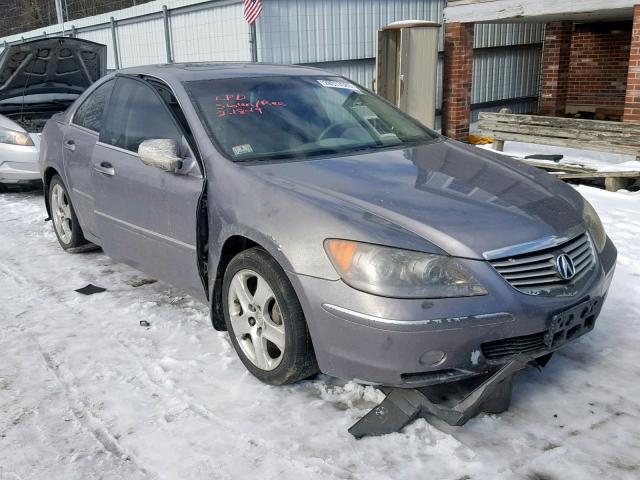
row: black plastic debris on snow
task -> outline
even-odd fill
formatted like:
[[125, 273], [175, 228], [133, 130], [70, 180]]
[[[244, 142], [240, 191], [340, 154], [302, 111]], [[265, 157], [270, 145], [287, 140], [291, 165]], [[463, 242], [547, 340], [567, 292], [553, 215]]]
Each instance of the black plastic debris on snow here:
[[529, 365], [540, 368], [545, 366], [552, 354], [550, 353], [536, 359], [532, 356], [520, 354], [493, 374], [450, 383], [418, 388], [381, 388], [387, 397], [351, 427], [348, 431], [357, 439], [367, 436], [377, 436], [398, 432], [417, 418], [424, 418], [429, 421], [435, 418], [452, 426], [461, 426], [480, 413], [502, 413], [509, 408], [515, 375]]
[[565, 155], [559, 154], [532, 154], [534, 155], [530, 155], [523, 157], [526, 159], [531, 159], [548, 160], [556, 162], [563, 159]]
[[98, 293], [100, 293], [106, 291], [106, 289], [102, 287], [96, 286], [92, 284], [89, 284], [84, 287], [75, 290], [75, 292], [85, 295], [92, 295]]

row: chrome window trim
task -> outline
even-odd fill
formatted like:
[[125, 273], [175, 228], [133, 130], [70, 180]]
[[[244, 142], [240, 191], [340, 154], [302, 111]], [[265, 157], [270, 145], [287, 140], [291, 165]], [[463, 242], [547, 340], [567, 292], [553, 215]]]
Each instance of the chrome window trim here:
[[196, 246], [190, 244], [166, 235], [139, 226], [125, 221], [116, 217], [114, 217], [98, 210], [94, 210], [95, 214], [112, 221], [126, 226], [145, 234], [161, 239], [190, 250], [196, 251]]

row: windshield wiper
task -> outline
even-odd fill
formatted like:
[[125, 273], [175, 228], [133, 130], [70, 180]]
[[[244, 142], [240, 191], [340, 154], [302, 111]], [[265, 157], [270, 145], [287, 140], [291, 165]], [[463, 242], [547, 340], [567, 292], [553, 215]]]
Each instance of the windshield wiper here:
[[253, 161], [276, 160], [281, 160], [301, 158], [308, 158], [312, 156], [340, 153], [341, 152], [334, 149], [324, 149], [320, 151], [307, 152], [303, 151], [295, 151], [279, 152], [255, 155], [244, 158], [237, 158], [233, 160], [236, 162], [249, 162]]

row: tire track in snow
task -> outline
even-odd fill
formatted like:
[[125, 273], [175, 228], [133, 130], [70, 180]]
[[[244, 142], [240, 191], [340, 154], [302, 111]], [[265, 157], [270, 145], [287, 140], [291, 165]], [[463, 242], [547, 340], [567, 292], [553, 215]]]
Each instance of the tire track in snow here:
[[7, 277], [12, 280], [17, 286], [22, 287], [28, 284], [29, 282], [27, 278], [15, 270], [5, 263], [0, 260], [0, 275]]
[[[219, 427], [227, 432], [229, 438], [242, 438], [253, 445], [258, 445], [268, 453], [268, 457], [271, 461], [276, 460], [285, 469], [290, 469], [292, 464], [296, 466], [315, 475], [318, 466], [314, 464], [309, 464], [302, 460], [291, 456], [283, 456], [283, 450], [273, 448], [263, 438], [238, 430], [233, 424], [211, 410], [206, 406], [195, 401], [192, 396], [176, 385], [174, 381], [154, 368], [155, 365], [150, 364], [133, 343], [123, 338], [122, 334], [118, 333], [114, 337], [130, 354], [136, 361], [143, 377], [153, 389], [161, 388], [168, 398], [177, 397], [195, 414], [208, 421], [213, 422]], [[334, 471], [330, 472], [323, 471], [319, 474], [325, 478], [352, 478], [353, 473], [342, 467], [328, 463], [325, 458], [321, 467]], [[254, 460], [253, 454], [246, 459], [250, 462]]]
[[143, 478], [161, 478], [158, 474], [140, 465], [131, 454], [127, 452], [104, 423], [83, 400], [75, 382], [75, 377], [63, 363], [55, 361], [51, 353], [44, 351], [41, 344], [36, 341], [41, 356], [47, 369], [54, 375], [64, 390], [71, 410], [79, 425], [93, 436], [103, 449], [134, 470], [141, 474]]

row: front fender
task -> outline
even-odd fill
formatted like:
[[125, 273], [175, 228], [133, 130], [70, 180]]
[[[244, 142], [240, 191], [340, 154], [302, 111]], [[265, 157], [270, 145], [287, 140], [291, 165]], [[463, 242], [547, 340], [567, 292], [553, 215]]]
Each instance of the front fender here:
[[286, 272], [293, 272], [293, 267], [289, 259], [285, 256], [276, 240], [267, 236], [252, 228], [240, 225], [234, 225], [223, 228], [215, 238], [210, 238], [209, 247], [208, 270], [208, 282], [210, 305], [210, 316], [213, 327], [219, 331], [226, 330], [223, 308], [222, 285], [225, 270], [230, 260], [241, 251], [252, 246], [258, 246], [262, 248], [273, 257]]
[[257, 244], [269, 253], [280, 265], [287, 272], [295, 273], [295, 270], [291, 263], [282, 250], [281, 246], [275, 238], [266, 235], [253, 228], [243, 225], [228, 225], [221, 230], [214, 244], [214, 248], [210, 248], [210, 266], [216, 269], [220, 259], [223, 247], [230, 238], [235, 237], [243, 237]]

